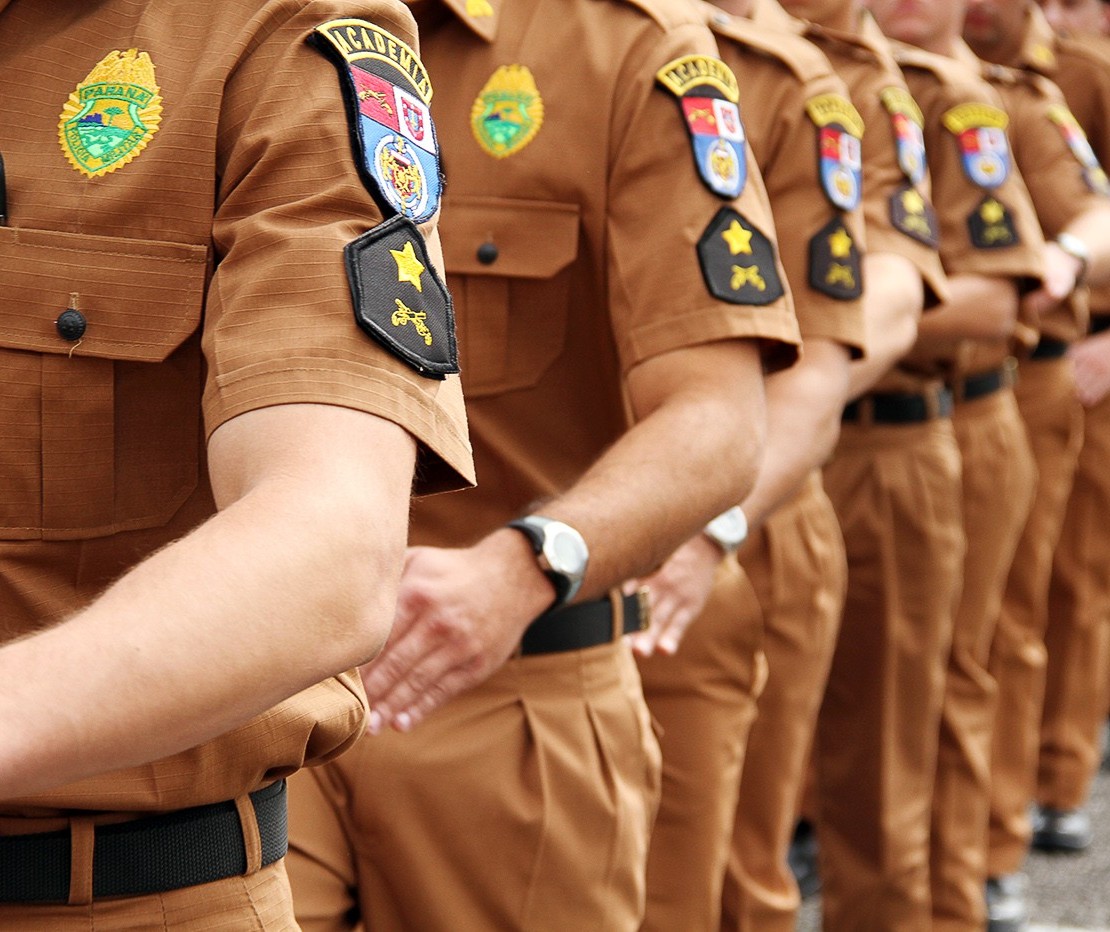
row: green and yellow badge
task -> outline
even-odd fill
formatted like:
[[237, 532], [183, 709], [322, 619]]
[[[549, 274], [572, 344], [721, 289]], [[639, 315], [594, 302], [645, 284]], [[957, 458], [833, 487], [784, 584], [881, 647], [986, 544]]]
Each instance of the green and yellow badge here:
[[543, 123], [544, 111], [543, 101], [531, 71], [524, 65], [513, 64], [499, 67], [489, 79], [473, 103], [471, 114], [471, 128], [476, 140], [483, 150], [495, 158], [504, 158], [520, 150], [535, 137]]
[[140, 154], [157, 131], [161, 119], [162, 103], [152, 61], [147, 53], [131, 48], [125, 52], [112, 51], [100, 61], [70, 95], [62, 110], [59, 126], [59, 140], [66, 158], [75, 169], [90, 178], [107, 174], [125, 165]]

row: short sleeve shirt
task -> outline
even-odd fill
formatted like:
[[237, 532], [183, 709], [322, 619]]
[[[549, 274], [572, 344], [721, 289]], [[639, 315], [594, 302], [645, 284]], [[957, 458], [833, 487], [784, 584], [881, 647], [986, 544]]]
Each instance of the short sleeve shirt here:
[[[414, 540], [435, 545], [466, 545], [572, 484], [629, 426], [623, 377], [640, 362], [672, 350], [736, 337], [758, 340], [771, 367], [793, 359], [798, 326], [786, 297], [773, 297], [781, 263], [758, 257], [760, 240], [773, 243], [774, 229], [761, 180], [747, 145], [738, 145], [747, 179], [738, 198], [715, 193], [698, 171], [690, 126], [706, 126], [718, 105], [699, 96], [681, 102], [657, 76], [705, 72], [716, 81], [716, 44], [694, 8], [684, 2], [603, 0], [515, 0], [511, 3], [455, 3], [419, 12], [424, 61], [432, 75], [442, 74], [432, 108], [445, 154], [447, 186], [441, 225], [449, 284], [456, 301], [462, 368], [480, 485], [470, 492], [420, 502], [414, 512]], [[699, 257], [704, 243], [726, 261], [725, 291], [735, 283], [762, 303], [733, 303], [712, 293]]]
[[[851, 159], [858, 149], [863, 122], [847, 98], [847, 89], [815, 46], [793, 33], [732, 17], [707, 4], [706, 12], [723, 60], [742, 76], [741, 105], [747, 136], [761, 169], [774, 214], [778, 219], [778, 239], [803, 337], [818, 337], [843, 343], [855, 357], [864, 350], [865, 330], [860, 299], [851, 295], [863, 286], [859, 267], [865, 244], [860, 196], [846, 179], [843, 192], [835, 187], [836, 181], [852, 172]], [[822, 156], [822, 143], [845, 153], [842, 158]], [[826, 121], [823, 114], [837, 115]]]
[[[326, 0], [209, 0], [184, 5], [166, 0], [104, 0], [77, 15], [73, 6], [9, 0], [0, 19], [0, 68], [8, 217], [0, 232], [0, 378], [5, 382], [0, 416], [5, 482], [0, 508], [0, 639], [10, 638], [75, 613], [138, 560], [188, 532], [214, 512], [204, 453], [205, 437], [230, 418], [261, 407], [295, 402], [339, 405], [393, 420], [419, 441], [421, 487], [429, 491], [467, 485], [473, 474], [459, 380], [423, 377], [358, 328], [344, 259], [344, 246], [382, 223], [383, 215], [357, 169], [336, 68], [305, 41], [319, 23], [349, 15], [351, 8]], [[323, 682], [221, 738], [172, 758], [1, 806], [0, 812], [49, 812], [68, 808], [128, 811], [177, 808], [231, 798], [342, 749], [360, 733], [363, 701], [354, 673]], [[413, 17], [395, 0], [371, 0], [360, 12], [407, 46], [416, 44]], [[81, 315], [83, 335], [59, 326], [65, 311]], [[436, 250], [434, 222], [423, 230]]]
[[[898, 44], [895, 51], [911, 92], [925, 116], [925, 139], [933, 176], [933, 187], [941, 233], [941, 254], [948, 274], [976, 274], [1017, 279], [1027, 289], [1040, 277], [1042, 266], [1043, 236], [1019, 170], [1014, 163], [1006, 127], [1008, 121], [999, 96], [971, 64]], [[994, 146], [996, 157], [977, 162], [973, 153]]]

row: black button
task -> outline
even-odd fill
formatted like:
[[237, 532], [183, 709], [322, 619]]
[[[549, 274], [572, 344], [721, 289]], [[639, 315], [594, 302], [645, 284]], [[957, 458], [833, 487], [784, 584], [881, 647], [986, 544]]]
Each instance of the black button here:
[[56, 329], [62, 338], [69, 341], [79, 340], [85, 333], [87, 326], [86, 318], [82, 313], [71, 308], [62, 312], [56, 321]]
[[477, 253], [477, 258], [482, 264], [489, 265], [495, 262], [499, 255], [499, 251], [495, 244], [491, 242], [486, 242], [479, 246]]

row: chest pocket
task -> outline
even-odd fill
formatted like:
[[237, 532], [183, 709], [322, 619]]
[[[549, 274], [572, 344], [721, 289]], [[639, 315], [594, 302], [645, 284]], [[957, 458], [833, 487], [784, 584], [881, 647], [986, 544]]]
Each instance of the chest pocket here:
[[566, 339], [570, 285], [569, 267], [579, 252], [580, 209], [576, 204], [461, 196], [447, 199], [440, 224], [449, 287], [455, 303], [464, 391], [470, 398], [533, 387], [563, 350]]
[[[198, 328], [202, 307], [208, 250], [201, 246], [0, 227], [0, 539], [77, 539], [165, 524], [196, 486], [199, 462], [201, 370]], [[81, 315], [66, 314], [65, 328], [55, 322], [71, 306]]]

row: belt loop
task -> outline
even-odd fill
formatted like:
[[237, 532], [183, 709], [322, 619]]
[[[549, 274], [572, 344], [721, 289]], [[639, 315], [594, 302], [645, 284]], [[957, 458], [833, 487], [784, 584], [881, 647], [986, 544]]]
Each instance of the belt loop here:
[[236, 798], [235, 803], [242, 831], [246, 855], [246, 875], [253, 874], [261, 868], [262, 850], [260, 834], [256, 814], [253, 803], [249, 795], [244, 795]]
[[623, 634], [624, 614], [624, 608], [623, 595], [620, 589], [612, 589], [607, 592], [611, 607], [612, 635], [611, 641], [617, 642]]
[[90, 817], [75, 817], [70, 820], [70, 865], [68, 905], [89, 905], [93, 898], [93, 867], [95, 840], [95, 826]]

